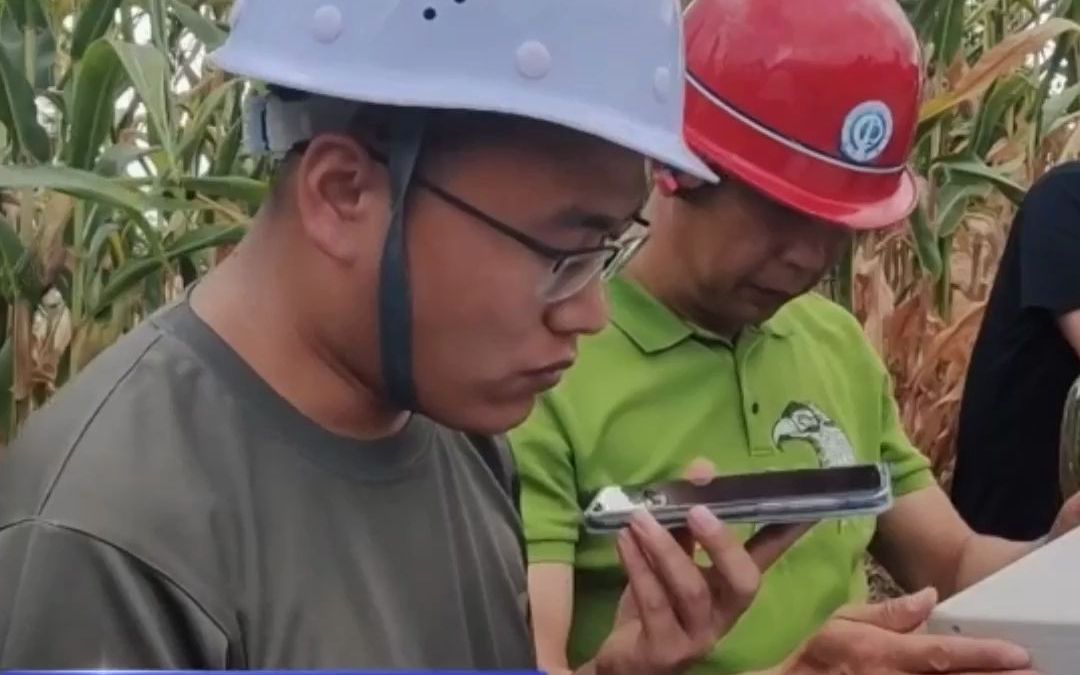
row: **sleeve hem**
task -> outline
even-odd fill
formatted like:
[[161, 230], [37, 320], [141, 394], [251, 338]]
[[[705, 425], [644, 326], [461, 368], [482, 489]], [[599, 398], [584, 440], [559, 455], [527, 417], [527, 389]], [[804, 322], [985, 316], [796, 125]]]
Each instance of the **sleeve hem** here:
[[576, 556], [576, 546], [574, 542], [566, 541], [549, 540], [532, 542], [527, 545], [529, 563], [559, 563], [574, 564]]
[[929, 468], [925, 468], [907, 474], [894, 479], [892, 483], [893, 492], [895, 497], [899, 498], [918, 491], [931, 487], [937, 483]]

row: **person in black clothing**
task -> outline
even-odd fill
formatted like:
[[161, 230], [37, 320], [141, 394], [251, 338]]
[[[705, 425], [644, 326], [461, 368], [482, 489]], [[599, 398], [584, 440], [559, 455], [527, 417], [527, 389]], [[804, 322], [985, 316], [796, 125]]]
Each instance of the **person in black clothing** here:
[[973, 352], [960, 413], [956, 468], [951, 497], [961, 515], [980, 533], [1024, 540], [1042, 536], [1050, 529], [1063, 503], [1059, 488], [1058, 463], [1060, 426], [1066, 394], [1080, 371], [1080, 162], [1072, 162], [1052, 169], [1031, 188], [1014, 221]]

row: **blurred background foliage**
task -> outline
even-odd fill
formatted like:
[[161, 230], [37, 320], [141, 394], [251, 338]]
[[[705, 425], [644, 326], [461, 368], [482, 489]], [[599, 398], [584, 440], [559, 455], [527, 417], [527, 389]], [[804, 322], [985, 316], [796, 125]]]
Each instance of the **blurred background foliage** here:
[[[0, 0], [0, 327], [0, 444], [8, 440], [28, 414], [100, 351], [210, 268], [239, 238], [266, 189], [267, 166], [244, 155], [241, 143], [243, 85], [203, 65], [203, 57], [225, 37], [232, 0]], [[913, 164], [922, 184], [922, 204], [911, 220], [890, 231], [861, 236], [822, 290], [855, 312], [893, 372], [906, 427], [947, 482], [958, 405], [970, 348], [1014, 211], [1029, 185], [1051, 166], [1077, 157], [1080, 147], [1080, 73], [1077, 59], [1080, 0], [900, 0], [924, 44], [927, 83]]]

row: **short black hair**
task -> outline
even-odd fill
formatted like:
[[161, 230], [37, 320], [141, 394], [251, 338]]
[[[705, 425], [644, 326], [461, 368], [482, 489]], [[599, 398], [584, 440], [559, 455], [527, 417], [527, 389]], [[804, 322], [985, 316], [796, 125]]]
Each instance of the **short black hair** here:
[[[423, 159], [480, 143], [496, 143], [509, 138], [534, 138], [544, 142], [544, 146], [553, 149], [564, 148], [572, 152], [581, 142], [597, 142], [596, 137], [553, 123], [506, 113], [457, 109], [427, 109], [427, 123], [425, 127], [422, 149]], [[378, 149], [388, 140], [391, 120], [401, 113], [402, 107], [377, 104], [358, 105], [356, 116], [348, 124], [355, 138], [364, 145]], [[270, 195], [272, 200], [280, 198], [281, 185], [287, 181], [307, 146], [306, 140], [292, 147], [272, 170]], [[287, 101], [302, 100], [309, 97], [308, 93], [273, 86], [269, 91]]]

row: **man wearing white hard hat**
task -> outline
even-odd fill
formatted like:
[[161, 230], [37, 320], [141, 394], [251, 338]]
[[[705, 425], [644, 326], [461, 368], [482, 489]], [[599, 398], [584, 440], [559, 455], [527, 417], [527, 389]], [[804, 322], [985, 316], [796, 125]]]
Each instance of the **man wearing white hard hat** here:
[[[223, 70], [269, 85], [250, 104], [245, 131], [250, 151], [280, 160], [273, 191], [236, 253], [195, 288], [106, 351], [28, 424], [0, 462], [0, 668], [419, 669], [523, 670], [535, 667], [529, 632], [525, 575], [508, 453], [496, 435], [518, 424], [575, 358], [577, 337], [600, 330], [607, 319], [599, 279], [619, 267], [643, 239], [644, 157], [710, 180], [714, 178], [681, 141], [683, 78], [681, 29], [675, 0], [394, 1], [265, 0], [238, 4], [230, 39], [212, 59]], [[744, 548], [705, 511], [680, 541], [653, 521], [625, 534], [620, 545], [630, 584], [611, 638], [583, 673], [677, 673], [704, 652], [735, 623], [755, 592], [760, 574], [798, 534], [776, 529]], [[685, 552], [694, 543], [709, 553], [714, 566], [700, 569]]]

